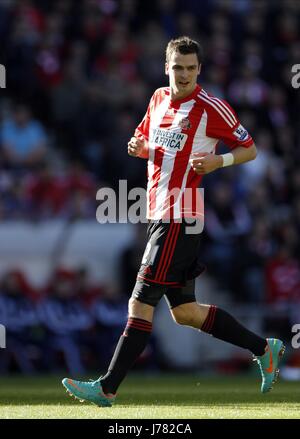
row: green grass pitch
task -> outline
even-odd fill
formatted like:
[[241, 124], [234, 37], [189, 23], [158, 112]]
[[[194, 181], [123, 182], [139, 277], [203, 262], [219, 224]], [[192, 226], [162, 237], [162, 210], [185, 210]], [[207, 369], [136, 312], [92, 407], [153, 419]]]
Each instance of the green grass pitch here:
[[278, 418], [283, 419], [300, 418], [300, 382], [289, 382], [279, 381], [274, 387], [273, 391], [263, 396], [260, 392], [260, 383], [258, 378], [233, 376], [215, 378], [189, 374], [169, 375], [164, 374], [152, 376], [130, 374], [120, 388], [116, 404], [111, 408], [100, 408], [88, 403], [81, 403], [67, 395], [61, 383], [61, 377], [0, 377], [1, 396], [0, 401], [0, 419], [30, 418], [39, 419], [51, 418], [106, 419], [229, 419], [251, 419], [266, 418], [273, 419]]

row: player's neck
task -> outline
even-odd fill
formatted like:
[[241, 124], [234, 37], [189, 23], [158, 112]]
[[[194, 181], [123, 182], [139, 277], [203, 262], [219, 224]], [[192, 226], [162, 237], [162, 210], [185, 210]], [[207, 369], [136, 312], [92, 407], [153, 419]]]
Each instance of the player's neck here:
[[189, 96], [193, 94], [197, 86], [197, 84], [195, 84], [194, 88], [191, 90], [184, 92], [176, 92], [171, 86], [170, 89], [170, 96], [172, 101], [175, 101], [184, 99]]

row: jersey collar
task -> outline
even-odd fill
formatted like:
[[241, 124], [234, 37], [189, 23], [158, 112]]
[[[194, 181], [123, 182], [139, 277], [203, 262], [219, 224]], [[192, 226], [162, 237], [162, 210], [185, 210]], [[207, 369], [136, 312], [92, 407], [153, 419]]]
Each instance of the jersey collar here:
[[196, 84], [196, 86], [193, 92], [184, 98], [180, 99], [178, 99], [174, 100], [170, 99], [170, 104], [176, 106], [177, 106], [185, 102], [187, 102], [190, 100], [194, 99], [198, 94], [201, 90], [201, 86], [198, 84]]

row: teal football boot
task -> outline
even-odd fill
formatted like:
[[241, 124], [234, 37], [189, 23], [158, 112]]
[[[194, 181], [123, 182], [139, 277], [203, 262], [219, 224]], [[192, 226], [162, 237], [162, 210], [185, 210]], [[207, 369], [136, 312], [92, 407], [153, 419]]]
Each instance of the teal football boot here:
[[111, 407], [114, 401], [115, 401], [116, 395], [110, 394], [105, 394], [102, 388], [100, 378], [96, 381], [91, 380], [87, 382], [82, 381], [78, 381], [68, 378], [63, 378], [62, 383], [67, 390], [70, 395], [80, 400], [80, 402], [88, 401], [93, 403], [100, 407]]
[[267, 338], [268, 347], [264, 355], [260, 356], [254, 356], [254, 361], [258, 361], [257, 362], [260, 368], [262, 379], [261, 392], [264, 393], [268, 392], [272, 389], [272, 385], [276, 383], [279, 374], [279, 370], [278, 366], [281, 359], [285, 351], [285, 347], [282, 341], [278, 339], [271, 338]]

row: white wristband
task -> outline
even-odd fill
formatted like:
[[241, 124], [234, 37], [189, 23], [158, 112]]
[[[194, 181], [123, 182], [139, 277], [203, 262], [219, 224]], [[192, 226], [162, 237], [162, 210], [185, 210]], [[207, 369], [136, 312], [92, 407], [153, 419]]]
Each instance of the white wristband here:
[[221, 156], [223, 159], [223, 163], [222, 167], [224, 167], [232, 165], [234, 162], [234, 157], [232, 153], [225, 153], [227, 154], [222, 154]]

